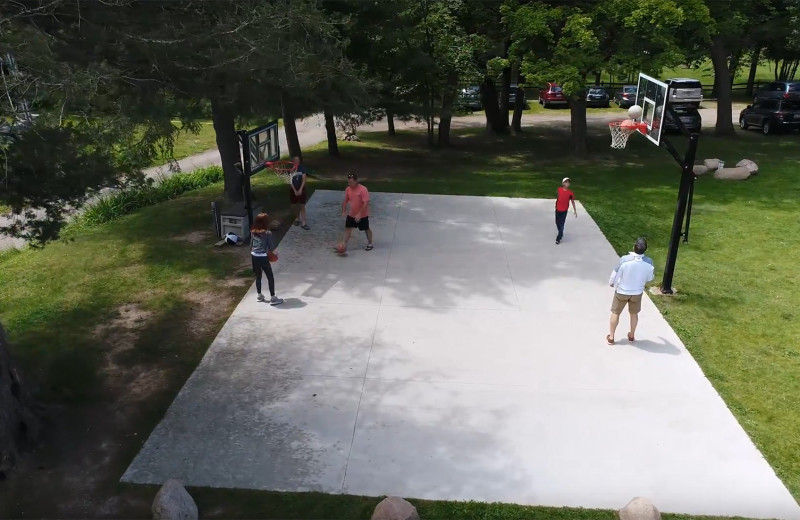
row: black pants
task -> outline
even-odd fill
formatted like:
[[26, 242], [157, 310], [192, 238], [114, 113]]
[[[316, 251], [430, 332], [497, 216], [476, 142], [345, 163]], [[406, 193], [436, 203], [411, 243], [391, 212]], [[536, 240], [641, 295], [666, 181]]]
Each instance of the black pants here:
[[565, 223], [568, 211], [555, 211], [555, 220], [556, 226], [558, 231], [557, 240], [561, 240], [563, 237]]
[[253, 269], [256, 279], [257, 294], [261, 294], [262, 290], [262, 271], [266, 274], [268, 282], [269, 291], [271, 296], [275, 296], [275, 282], [273, 272], [267, 256], [252, 256], [252, 263]]

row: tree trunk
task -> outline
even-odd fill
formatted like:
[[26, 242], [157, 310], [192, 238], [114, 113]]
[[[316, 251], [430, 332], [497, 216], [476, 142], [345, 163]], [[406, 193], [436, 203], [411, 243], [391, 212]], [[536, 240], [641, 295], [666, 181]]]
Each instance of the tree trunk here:
[[451, 146], [450, 135], [452, 117], [453, 114], [452, 109], [458, 93], [458, 73], [451, 73], [447, 75], [444, 90], [442, 96], [442, 102], [439, 122], [438, 139], [438, 144], [440, 147]]
[[715, 135], [720, 136], [734, 136], [735, 132], [732, 119], [732, 101], [729, 72], [727, 58], [728, 52], [720, 36], [712, 38], [711, 52], [710, 52], [715, 74], [717, 89], [717, 118], [715, 130]]
[[240, 144], [235, 129], [234, 111], [232, 106], [216, 99], [211, 99], [212, 119], [216, 140], [224, 174], [224, 198], [227, 203], [240, 202], [244, 200], [243, 187], [243, 178], [241, 173], [234, 164], [241, 162]]
[[18, 459], [20, 450], [34, 445], [37, 440], [40, 430], [40, 408], [36, 405], [28, 392], [25, 382], [11, 358], [7, 337], [0, 323], [0, 471], [6, 471], [12, 468]]
[[730, 79], [729, 83], [732, 87], [735, 79], [736, 73], [739, 67], [741, 58], [742, 51], [740, 50], [731, 56], [728, 67]]
[[584, 96], [578, 95], [572, 95], [570, 101], [571, 131], [571, 153], [575, 156], [581, 157], [588, 155], [587, 133], [586, 104]]
[[434, 88], [431, 84], [427, 85], [426, 114], [426, 129], [428, 146], [432, 148], [435, 144], [435, 126], [434, 103]]
[[593, 83], [597, 86], [601, 85], [602, 73], [600, 72], [596, 72], [595, 75], [595, 83]]
[[325, 108], [324, 113], [325, 125], [327, 137], [328, 151], [329, 155], [337, 157], [339, 156], [338, 144], [336, 135], [334, 118], [333, 114], [329, 108]]
[[499, 99], [496, 87], [491, 78], [485, 77], [480, 86], [481, 99], [485, 112], [487, 126], [487, 130], [497, 134], [504, 133], [507, 129], [502, 125], [498, 104]]
[[758, 65], [760, 57], [761, 49], [757, 48], [752, 51], [750, 70], [747, 83], [746, 90], [746, 94], [749, 96], [753, 96], [755, 79]]
[[281, 92], [281, 102], [283, 122], [289, 154], [290, 157], [300, 157], [302, 160], [302, 153], [297, 132], [296, 124], [291, 99], [285, 92]]
[[394, 116], [393, 112], [389, 109], [387, 109], [386, 112], [388, 131], [388, 135], [392, 136], [396, 135], [395, 127], [394, 122]]
[[[512, 71], [510, 66], [503, 68], [502, 75], [502, 80], [499, 104], [499, 117], [498, 121], [502, 126], [503, 131], [507, 130], [509, 126], [509, 114], [510, 110], [509, 103], [511, 78], [512, 76]], [[504, 53], [504, 57], [508, 58], [508, 51], [511, 41], [506, 41]]]
[[525, 105], [524, 92], [523, 88], [519, 87], [519, 82], [516, 90], [516, 94], [514, 110], [512, 120], [512, 131], [516, 133], [522, 133], [521, 124], [522, 115]]

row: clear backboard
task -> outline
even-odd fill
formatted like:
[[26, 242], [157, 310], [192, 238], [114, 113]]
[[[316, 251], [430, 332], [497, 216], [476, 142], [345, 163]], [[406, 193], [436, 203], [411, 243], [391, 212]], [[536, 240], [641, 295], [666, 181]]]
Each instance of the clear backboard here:
[[666, 109], [667, 95], [668, 89], [667, 84], [640, 72], [636, 100], [636, 104], [642, 108], [642, 114], [640, 120], [647, 125], [646, 137], [655, 144], [659, 145], [660, 143]]
[[252, 175], [266, 167], [265, 163], [268, 161], [274, 161], [280, 159], [280, 151], [278, 131], [278, 122], [275, 120], [265, 125], [247, 133], [247, 151], [249, 155], [250, 169]]

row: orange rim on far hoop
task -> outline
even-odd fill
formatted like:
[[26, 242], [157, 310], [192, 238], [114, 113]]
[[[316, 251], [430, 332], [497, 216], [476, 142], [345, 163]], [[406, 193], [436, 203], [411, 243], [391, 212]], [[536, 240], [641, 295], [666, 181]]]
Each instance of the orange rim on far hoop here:
[[293, 161], [266, 161], [265, 163], [266, 167], [270, 169], [279, 177], [287, 183], [291, 183], [291, 178], [295, 168]]
[[638, 131], [643, 134], [647, 132], [647, 127], [646, 123], [636, 121], [632, 119], [625, 119], [621, 120], [614, 120], [608, 123], [612, 138], [611, 147], [615, 149], [624, 149], [630, 136], [634, 131]]

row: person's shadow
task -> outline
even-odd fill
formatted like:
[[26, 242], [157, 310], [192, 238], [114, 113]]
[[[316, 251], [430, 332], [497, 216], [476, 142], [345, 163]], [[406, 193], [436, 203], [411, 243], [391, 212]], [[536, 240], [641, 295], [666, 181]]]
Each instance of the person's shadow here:
[[681, 355], [681, 349], [666, 340], [662, 337], [659, 336], [660, 342], [646, 339], [638, 339], [632, 343], [627, 343], [627, 345], [634, 347], [647, 352], [659, 354], [677, 355]]
[[306, 306], [307, 304], [301, 300], [297, 298], [286, 298], [283, 303], [273, 307], [280, 310], [286, 310], [302, 308]]

